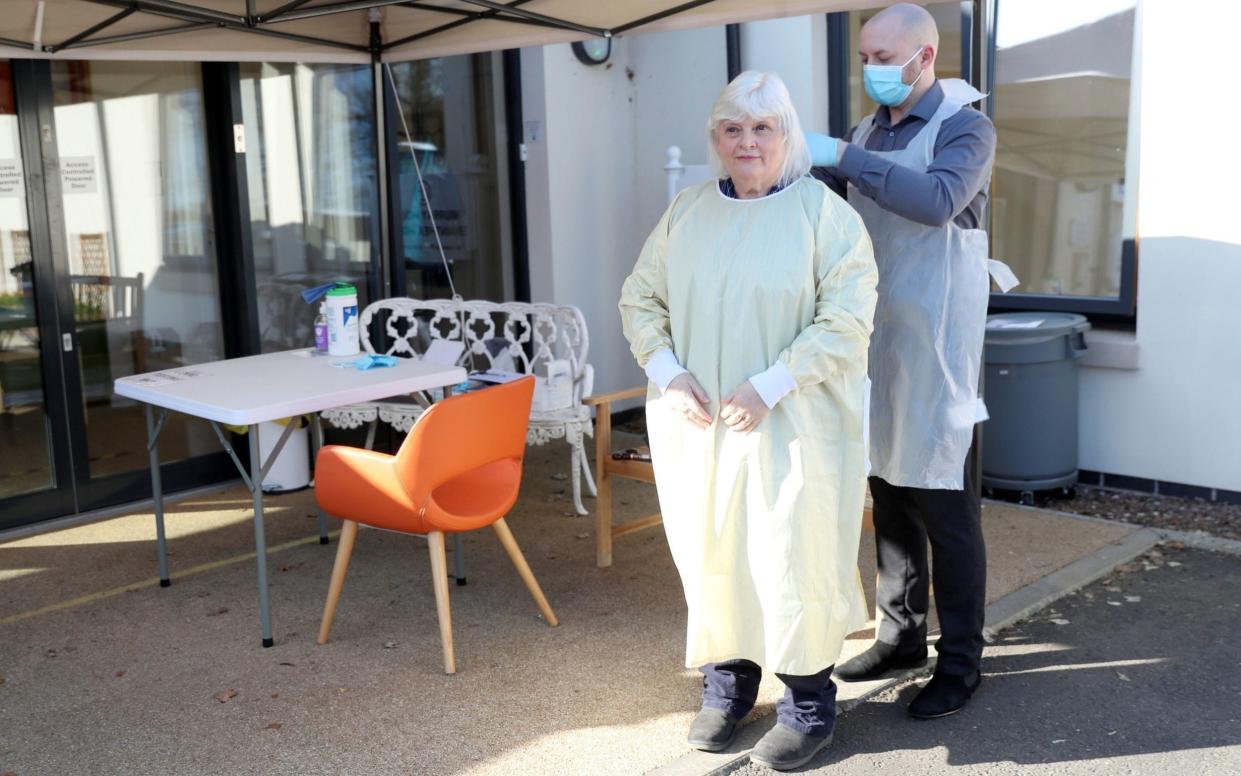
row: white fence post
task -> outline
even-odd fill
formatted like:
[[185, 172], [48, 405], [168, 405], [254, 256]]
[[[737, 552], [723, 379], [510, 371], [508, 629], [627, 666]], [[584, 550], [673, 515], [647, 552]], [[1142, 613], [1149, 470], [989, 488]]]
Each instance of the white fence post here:
[[684, 171], [684, 165], [680, 162], [682, 151], [677, 145], [667, 147], [667, 162], [664, 167], [667, 179], [667, 202], [671, 203], [680, 188], [679, 183]]

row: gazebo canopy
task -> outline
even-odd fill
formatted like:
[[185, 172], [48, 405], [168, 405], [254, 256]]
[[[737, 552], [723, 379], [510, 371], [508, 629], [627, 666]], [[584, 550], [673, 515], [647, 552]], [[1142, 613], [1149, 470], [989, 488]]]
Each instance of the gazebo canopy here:
[[642, 32], [708, 26], [885, 5], [892, 0], [412, 0], [5, 0], [0, 20], [0, 57], [201, 61], [307, 61], [336, 62], [401, 61], [614, 36], [633, 31]]

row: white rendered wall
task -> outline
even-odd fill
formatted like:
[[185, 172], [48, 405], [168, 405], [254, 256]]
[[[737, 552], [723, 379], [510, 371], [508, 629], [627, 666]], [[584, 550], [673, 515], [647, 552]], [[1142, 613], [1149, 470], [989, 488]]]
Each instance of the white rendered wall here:
[[1236, 5], [1197, 0], [1186, 3], [1142, 2], [1139, 10], [1140, 76], [1134, 80], [1139, 131], [1137, 232], [1140, 239], [1136, 339], [1141, 359], [1137, 370], [1084, 369], [1082, 380], [1080, 466], [1088, 469], [1241, 492], [1241, 202], [1234, 187], [1241, 178], [1240, 157], [1217, 142], [1193, 142], [1196, 109], [1237, 111], [1232, 96], [1220, 103], [1219, 80], [1200, 78], [1202, 72], [1227, 72], [1231, 66], [1241, 11]]
[[828, 91], [826, 18], [822, 15], [787, 18], [744, 24], [741, 29], [742, 69], [774, 72], [784, 80], [804, 129], [826, 133], [828, 128]]
[[620, 286], [634, 261], [642, 240], [634, 212], [635, 184], [634, 86], [627, 74], [629, 40], [621, 38], [614, 41], [610, 67], [582, 65], [565, 44], [522, 50], [523, 114], [527, 150], [526, 179], [531, 300], [574, 304], [584, 312], [591, 341], [589, 359], [596, 369], [596, 392], [639, 384], [641, 376], [629, 355], [620, 331], [617, 307]]
[[667, 206], [667, 184], [663, 167], [668, 146], [675, 145], [682, 149], [681, 162], [686, 165], [703, 165], [707, 163], [706, 121], [711, 106], [726, 82], [727, 72], [725, 33], [721, 27], [656, 33], [631, 37], [630, 44], [636, 86], [635, 105], [636, 156], [634, 163], [638, 195], [636, 205], [637, 224], [644, 240]]

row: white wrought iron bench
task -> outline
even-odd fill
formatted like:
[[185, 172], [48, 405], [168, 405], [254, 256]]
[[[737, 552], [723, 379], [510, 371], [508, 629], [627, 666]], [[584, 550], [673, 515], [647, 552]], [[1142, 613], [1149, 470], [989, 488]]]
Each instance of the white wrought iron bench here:
[[[539, 303], [437, 300], [391, 298], [368, 304], [359, 318], [363, 351], [403, 357], [421, 357], [435, 340], [461, 341], [465, 348], [458, 362], [470, 372], [495, 370], [532, 374], [539, 379], [527, 437], [528, 445], [539, 445], [563, 437], [571, 448], [569, 476], [575, 510], [581, 515], [589, 514], [582, 503], [581, 478], [584, 473], [590, 495], [598, 495], [585, 450], [584, 437], [593, 435], [592, 410], [581, 402], [593, 390], [593, 368], [587, 361], [589, 341], [584, 318], [576, 306]], [[406, 434], [429, 405], [429, 397], [395, 397], [389, 400], [341, 407], [321, 414], [333, 427], [353, 429], [368, 425], [366, 447], [372, 447], [377, 423], [383, 422]], [[548, 368], [552, 362], [567, 362], [571, 386], [557, 401], [549, 403]]]

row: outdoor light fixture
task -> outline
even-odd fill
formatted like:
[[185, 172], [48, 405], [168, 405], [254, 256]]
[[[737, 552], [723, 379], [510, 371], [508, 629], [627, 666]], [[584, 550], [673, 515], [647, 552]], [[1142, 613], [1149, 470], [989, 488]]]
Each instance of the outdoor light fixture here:
[[587, 65], [599, 65], [607, 61], [610, 56], [612, 41], [610, 37], [586, 40], [572, 43], [571, 48], [578, 60]]

